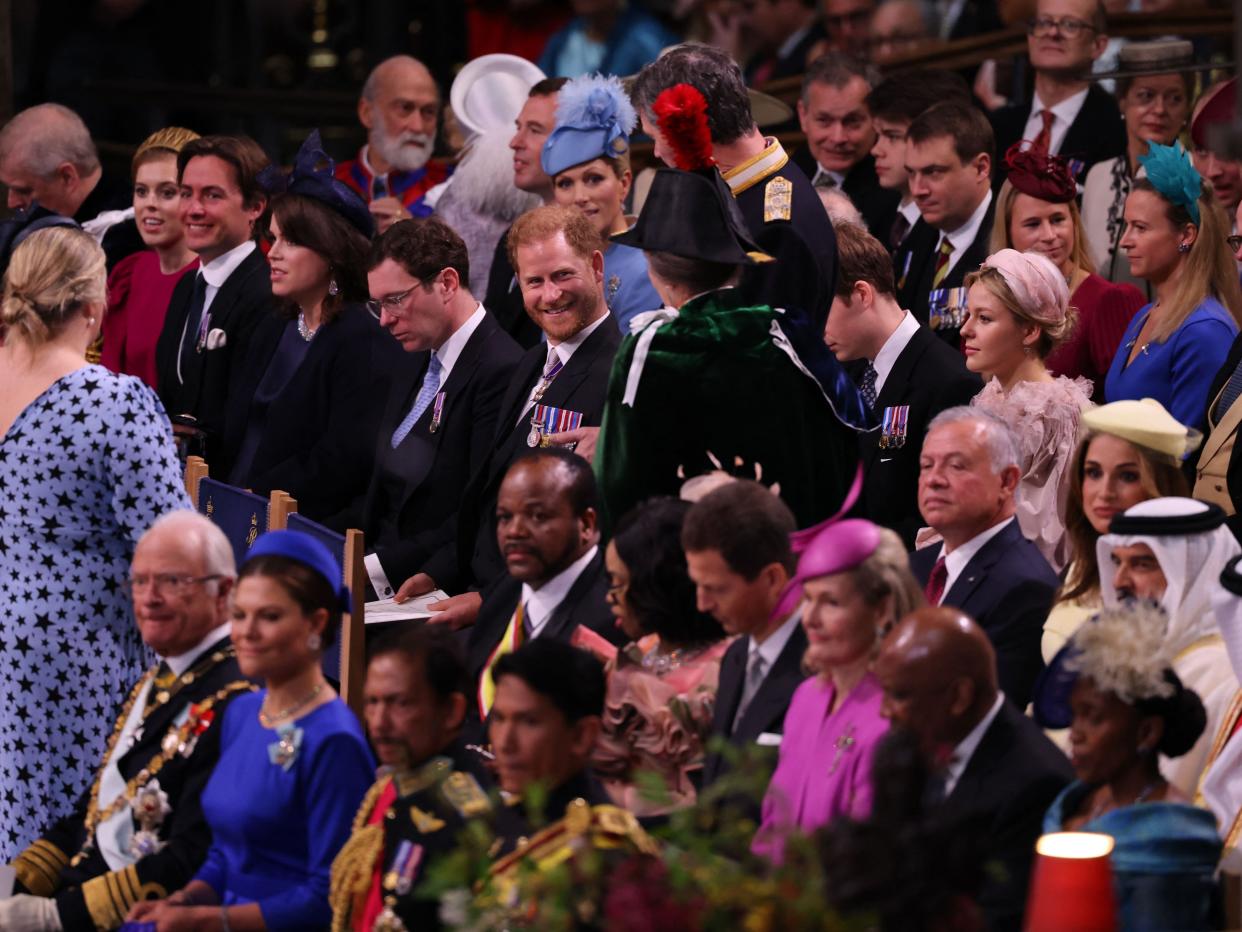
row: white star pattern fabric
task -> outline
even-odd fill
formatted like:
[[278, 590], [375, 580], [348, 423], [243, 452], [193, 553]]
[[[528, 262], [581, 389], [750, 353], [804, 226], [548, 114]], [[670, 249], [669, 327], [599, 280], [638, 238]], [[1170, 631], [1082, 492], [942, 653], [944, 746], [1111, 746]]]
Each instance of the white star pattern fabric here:
[[98, 768], [121, 701], [151, 661], [136, 628], [125, 582], [136, 541], [160, 514], [189, 506], [167, 416], [155, 393], [137, 378], [116, 375], [99, 366], [87, 366], [59, 379], [23, 411], [0, 442], [0, 700], [0, 863], [10, 861], [53, 823], [71, 813]]

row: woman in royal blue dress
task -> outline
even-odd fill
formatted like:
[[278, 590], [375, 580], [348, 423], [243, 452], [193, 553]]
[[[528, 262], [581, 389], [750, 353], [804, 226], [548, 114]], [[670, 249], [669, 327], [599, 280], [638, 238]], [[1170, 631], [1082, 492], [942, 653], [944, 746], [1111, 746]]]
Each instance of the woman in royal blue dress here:
[[1151, 144], [1147, 154], [1139, 157], [1148, 175], [1134, 183], [1125, 205], [1126, 230], [1119, 244], [1129, 258], [1132, 275], [1148, 281], [1156, 300], [1134, 315], [1106, 377], [1105, 395], [1108, 402], [1154, 398], [1180, 423], [1204, 431], [1209, 388], [1226, 358], [1242, 318], [1242, 289], [1239, 285], [1236, 262], [1226, 242], [1231, 227], [1209, 183], [1202, 179], [1182, 147]]
[[623, 206], [631, 186], [628, 136], [637, 123], [637, 116], [618, 78], [593, 75], [572, 79], [559, 91], [556, 124], [542, 149], [541, 162], [545, 172], [552, 180], [556, 203], [581, 210], [602, 237], [605, 301], [623, 334], [630, 333], [630, 321], [638, 314], [664, 306], [648, 275], [646, 258], [641, 250], [608, 240], [614, 234], [625, 232], [630, 225]]
[[321, 657], [350, 598], [338, 564], [321, 543], [295, 531], [272, 531], [257, 539], [238, 574], [231, 633], [243, 674], [265, 682], [266, 688], [229, 705], [223, 723], [221, 756], [201, 800], [214, 840], [206, 860], [192, 882], [165, 900], [137, 904], [128, 919], [157, 923], [160, 932], [183, 929], [268, 930], [309, 930], [329, 927], [331, 916], [328, 895], [331, 861], [350, 834], [353, 815], [374, 779], [375, 763], [356, 717], [332, 690], [322, 674]]

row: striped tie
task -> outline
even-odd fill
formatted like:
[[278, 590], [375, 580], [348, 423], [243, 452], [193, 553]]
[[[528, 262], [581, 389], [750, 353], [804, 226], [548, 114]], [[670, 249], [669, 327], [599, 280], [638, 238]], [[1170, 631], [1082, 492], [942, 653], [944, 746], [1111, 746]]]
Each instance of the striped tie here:
[[943, 237], [939, 246], [937, 262], [934, 273], [932, 285], [933, 289], [938, 288], [947, 276], [950, 268], [950, 258], [952, 251], [952, 245], [947, 237]]

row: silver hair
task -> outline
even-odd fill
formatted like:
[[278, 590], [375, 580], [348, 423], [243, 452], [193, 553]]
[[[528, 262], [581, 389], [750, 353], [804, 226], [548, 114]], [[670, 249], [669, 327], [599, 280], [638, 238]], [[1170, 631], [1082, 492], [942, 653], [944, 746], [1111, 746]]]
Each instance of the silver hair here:
[[1021, 469], [1021, 459], [1018, 440], [1010, 426], [1004, 420], [985, 410], [967, 405], [962, 405], [946, 409], [932, 419], [927, 429], [928, 434], [938, 426], [971, 421], [979, 424], [984, 428], [985, 438], [993, 471], [997, 474], [1011, 466]]
[[848, 194], [836, 187], [822, 187], [815, 190], [824, 207], [834, 228], [842, 224], [849, 223], [866, 230], [864, 220], [860, 212]]
[[67, 162], [75, 166], [80, 174], [90, 174], [100, 167], [97, 150], [86, 126], [78, 114], [60, 104], [46, 103], [30, 107], [18, 113], [0, 131], [0, 162], [16, 159], [18, 164], [28, 172], [42, 178], [51, 177], [59, 166]]
[[402, 61], [416, 65], [425, 69], [426, 67], [420, 60], [408, 55], [394, 55], [378, 63], [371, 71], [365, 81], [360, 93], [361, 98], [371, 102], [375, 102], [381, 71], [398, 61]]
[[155, 520], [144, 536], [163, 529], [175, 530], [193, 539], [193, 548], [202, 554], [205, 572], [210, 575], [231, 579], [236, 579], [237, 571], [233, 548], [223, 531], [207, 517], [191, 510], [177, 510], [166, 513]]

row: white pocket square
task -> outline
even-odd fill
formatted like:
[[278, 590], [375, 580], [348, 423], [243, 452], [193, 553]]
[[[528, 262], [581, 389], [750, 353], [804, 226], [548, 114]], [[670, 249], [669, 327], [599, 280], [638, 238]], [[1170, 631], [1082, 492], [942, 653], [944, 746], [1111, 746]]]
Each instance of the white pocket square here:
[[225, 347], [227, 343], [227, 334], [221, 328], [213, 328], [208, 333], [205, 342], [205, 347], [208, 351]]
[[766, 732], [761, 734], [757, 737], [756, 742], [759, 746], [772, 747], [781, 746], [783, 735], [779, 733]]

